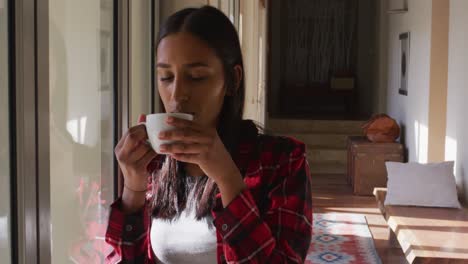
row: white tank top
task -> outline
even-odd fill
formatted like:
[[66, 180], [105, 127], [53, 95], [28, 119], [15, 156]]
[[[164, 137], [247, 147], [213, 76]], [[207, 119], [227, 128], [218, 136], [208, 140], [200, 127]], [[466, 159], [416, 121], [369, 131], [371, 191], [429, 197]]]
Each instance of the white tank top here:
[[[208, 216], [200, 220], [196, 220], [194, 206], [189, 206], [181, 213], [180, 217], [170, 220], [165, 220], [154, 218], [152, 220], [150, 235], [152, 249], [156, 257], [162, 262], [159, 263], [170, 264], [188, 263], [195, 264], [204, 264], [217, 263], [217, 255], [216, 248], [217, 244], [216, 237], [216, 229], [212, 222], [212, 217]], [[188, 196], [189, 201], [193, 200], [193, 192], [190, 192]]]

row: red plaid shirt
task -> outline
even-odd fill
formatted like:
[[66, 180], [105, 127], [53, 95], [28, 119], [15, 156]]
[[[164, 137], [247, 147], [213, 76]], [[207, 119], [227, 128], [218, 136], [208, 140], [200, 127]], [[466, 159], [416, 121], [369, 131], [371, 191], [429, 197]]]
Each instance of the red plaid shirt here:
[[[310, 184], [310, 176], [304, 144], [292, 138], [268, 136], [259, 134], [255, 140], [245, 141], [240, 144], [238, 156], [233, 158], [242, 173], [247, 188], [235, 198], [227, 207], [223, 208], [220, 194], [216, 195], [215, 205], [212, 212], [217, 235], [217, 263], [303, 263], [311, 240], [312, 224], [312, 208]], [[120, 210], [121, 199], [112, 204], [106, 238], [106, 242], [110, 244], [114, 249], [106, 259], [106, 263], [156, 263], [156, 258], [152, 251], [150, 236], [150, 213], [146, 205], [141, 211], [131, 215], [126, 215]]]

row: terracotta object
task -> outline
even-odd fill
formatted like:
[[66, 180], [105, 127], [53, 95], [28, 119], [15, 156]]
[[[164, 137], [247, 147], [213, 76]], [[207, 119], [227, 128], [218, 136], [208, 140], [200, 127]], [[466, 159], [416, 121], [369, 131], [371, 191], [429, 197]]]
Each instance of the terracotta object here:
[[363, 126], [364, 133], [368, 139], [372, 142], [380, 143], [387, 142], [395, 142], [398, 137], [399, 137], [400, 133], [400, 127], [396, 121], [396, 120], [385, 114], [376, 114], [365, 124]]

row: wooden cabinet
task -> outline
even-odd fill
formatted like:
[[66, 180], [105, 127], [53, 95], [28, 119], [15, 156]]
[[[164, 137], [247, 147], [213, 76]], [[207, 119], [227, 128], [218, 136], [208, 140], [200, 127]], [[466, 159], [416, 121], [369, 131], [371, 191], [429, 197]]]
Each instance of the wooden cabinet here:
[[373, 189], [376, 187], [386, 187], [387, 179], [387, 174], [385, 164], [386, 161], [390, 161], [403, 162], [404, 158], [404, 150], [402, 144], [398, 143], [375, 143], [371, 142], [365, 137], [351, 136], [353, 137], [348, 137], [348, 165], [347, 176], [348, 182], [352, 187], [354, 194], [359, 195], [373, 195]]

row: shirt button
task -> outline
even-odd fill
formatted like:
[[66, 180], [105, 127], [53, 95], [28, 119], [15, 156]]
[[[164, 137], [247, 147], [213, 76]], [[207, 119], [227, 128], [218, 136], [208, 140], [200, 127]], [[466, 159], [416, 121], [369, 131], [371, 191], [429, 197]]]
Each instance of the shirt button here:
[[127, 232], [129, 232], [133, 230], [133, 229], [132, 225], [126, 225], [125, 229], [126, 229]]
[[222, 227], [222, 231], [226, 231], [228, 229], [228, 225], [227, 224], [223, 224]]

